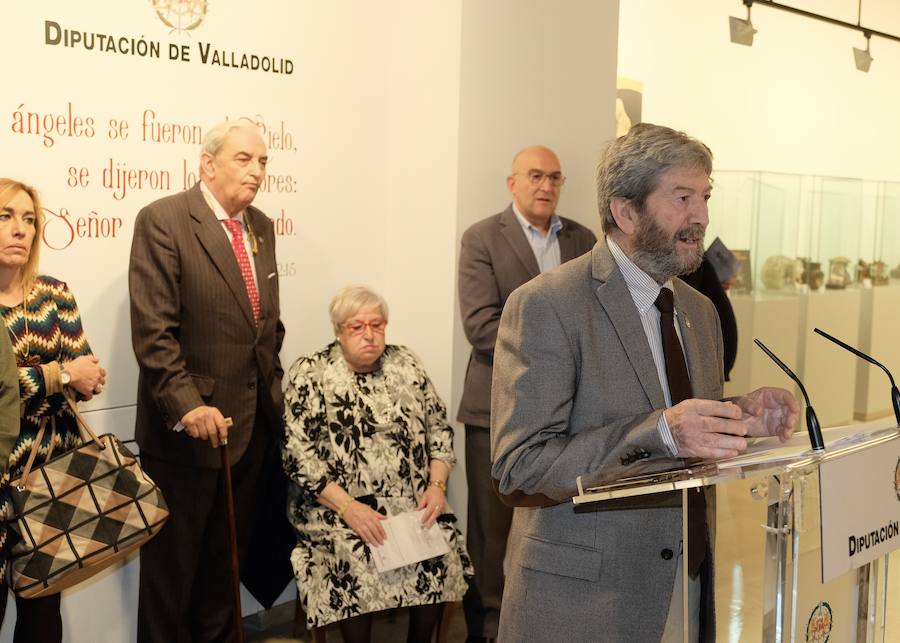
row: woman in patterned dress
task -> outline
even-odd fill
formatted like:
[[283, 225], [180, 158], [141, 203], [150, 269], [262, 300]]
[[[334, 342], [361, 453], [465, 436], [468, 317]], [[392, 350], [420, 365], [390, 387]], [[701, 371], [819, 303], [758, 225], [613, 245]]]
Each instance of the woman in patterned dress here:
[[[83, 332], [78, 308], [66, 284], [51, 277], [37, 274], [41, 233], [44, 221], [37, 192], [30, 186], [0, 177], [0, 312], [11, 340], [18, 367], [18, 383], [22, 409], [19, 431], [0, 485], [0, 565], [5, 583], [8, 558], [13, 545], [14, 533], [8, 528], [12, 515], [8, 489], [9, 481], [20, 477], [43, 418], [52, 418], [55, 424], [52, 453], [60, 454], [79, 445], [81, 440], [76, 420], [66, 404], [63, 391], [67, 386], [85, 400], [100, 392], [105, 381], [105, 373], [92, 353]], [[62, 641], [59, 593], [51, 596], [32, 599], [16, 598], [15, 643]], [[52, 446], [49, 423], [34, 464], [42, 464]], [[0, 621], [5, 610], [8, 592], [3, 588], [0, 592]]]
[[[461, 601], [473, 571], [456, 518], [445, 501], [446, 483], [454, 463], [453, 432], [446, 419], [446, 410], [418, 359], [405, 347], [385, 344], [388, 307], [380, 296], [360, 285], [342, 289], [331, 302], [330, 312], [336, 340], [321, 351], [299, 358], [290, 369], [285, 397], [286, 435], [283, 450], [284, 468], [291, 481], [289, 515], [298, 536], [291, 560], [310, 628], [337, 622], [345, 642], [370, 641], [372, 613], [397, 607], [409, 607], [408, 641], [429, 641], [446, 602]], [[380, 573], [375, 569], [371, 549], [384, 543], [387, 535], [380, 521], [407, 511], [420, 511], [422, 525], [427, 528], [436, 523], [449, 547], [447, 554]]]

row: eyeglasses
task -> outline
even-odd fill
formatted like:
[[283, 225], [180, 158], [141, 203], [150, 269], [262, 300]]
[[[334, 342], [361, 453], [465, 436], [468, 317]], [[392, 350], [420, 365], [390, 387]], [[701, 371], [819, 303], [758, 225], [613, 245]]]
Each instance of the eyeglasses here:
[[376, 319], [368, 322], [358, 321], [345, 322], [344, 326], [345, 330], [352, 336], [357, 336], [362, 335], [367, 327], [371, 330], [372, 333], [380, 334], [384, 334], [386, 329], [387, 321], [386, 319]]
[[536, 187], [542, 185], [545, 179], [549, 180], [551, 187], [560, 187], [565, 183], [566, 177], [559, 172], [547, 173], [537, 170], [532, 170], [525, 174], [531, 185]]

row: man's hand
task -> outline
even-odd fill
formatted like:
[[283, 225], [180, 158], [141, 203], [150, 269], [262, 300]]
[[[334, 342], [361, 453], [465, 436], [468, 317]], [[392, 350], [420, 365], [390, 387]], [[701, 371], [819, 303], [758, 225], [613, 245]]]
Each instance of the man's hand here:
[[217, 408], [209, 406], [202, 406], [192, 409], [181, 418], [181, 422], [185, 427], [186, 432], [193, 438], [205, 440], [210, 440], [212, 447], [217, 448], [221, 444], [227, 444], [229, 423]]
[[731, 400], [740, 407], [743, 413], [743, 420], [748, 428], [748, 435], [754, 437], [762, 437], [777, 436], [783, 442], [787, 441], [792, 436], [798, 420], [800, 411], [798, 403], [792, 393], [782, 388], [770, 387], [762, 387], [750, 393]]
[[665, 419], [678, 448], [678, 456], [683, 458], [694, 457], [709, 459], [722, 459], [736, 456], [747, 448], [747, 443], [744, 437], [748, 431], [746, 423], [742, 419], [742, 410], [737, 404], [713, 400], [687, 399], [664, 411]]

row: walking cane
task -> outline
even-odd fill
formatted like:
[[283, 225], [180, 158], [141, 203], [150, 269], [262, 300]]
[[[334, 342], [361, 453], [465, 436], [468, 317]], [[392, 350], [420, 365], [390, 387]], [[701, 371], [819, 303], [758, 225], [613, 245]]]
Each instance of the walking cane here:
[[[219, 445], [225, 493], [225, 500], [228, 529], [230, 556], [230, 564], [232, 585], [235, 641], [239, 643], [243, 643], [243, 634], [240, 592], [240, 576], [236, 532], [232, 484], [229, 460], [227, 448], [227, 440]], [[226, 425], [230, 428], [233, 424], [232, 418], [225, 418]]]

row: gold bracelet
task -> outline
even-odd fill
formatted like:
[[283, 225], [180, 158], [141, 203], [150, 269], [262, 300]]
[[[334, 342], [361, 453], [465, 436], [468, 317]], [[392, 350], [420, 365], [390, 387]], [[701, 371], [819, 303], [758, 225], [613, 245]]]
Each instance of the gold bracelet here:
[[344, 513], [345, 513], [354, 500], [355, 499], [351, 497], [338, 509], [337, 513], [340, 518], [343, 518]]
[[435, 486], [441, 489], [445, 494], [447, 490], [447, 486], [445, 481], [435, 479], [429, 481], [428, 486]]

